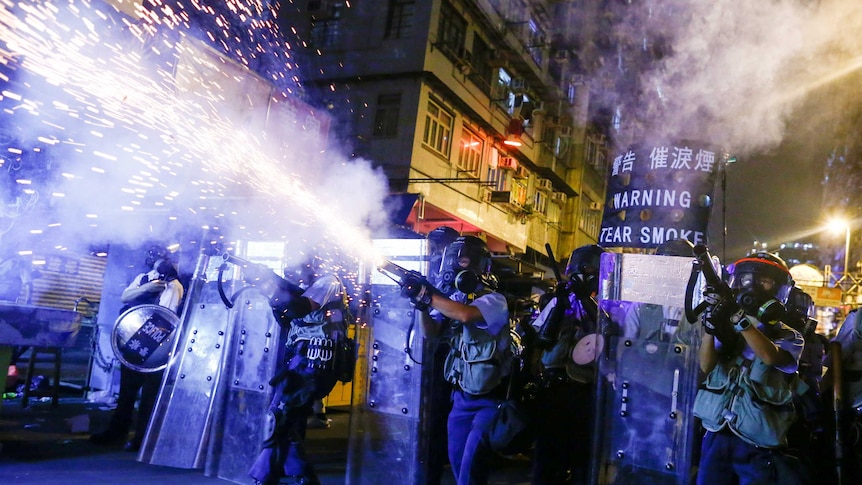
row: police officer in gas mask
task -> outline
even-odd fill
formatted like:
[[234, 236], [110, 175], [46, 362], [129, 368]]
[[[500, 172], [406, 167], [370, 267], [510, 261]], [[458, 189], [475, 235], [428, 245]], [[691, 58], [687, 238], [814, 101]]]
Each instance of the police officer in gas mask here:
[[278, 277], [268, 268], [251, 265], [244, 268], [244, 278], [267, 296], [276, 320], [287, 332], [284, 355], [276, 374], [269, 382], [274, 387], [272, 400], [265, 419], [264, 439], [261, 450], [248, 474], [259, 484], [268, 485], [287, 483], [294, 485], [319, 485], [320, 481], [306, 453], [304, 444], [309, 417], [313, 412], [314, 403], [328, 395], [338, 379], [343, 379], [340, 368], [342, 359], [341, 346], [347, 336], [347, 328], [351, 319], [344, 285], [334, 273], [323, 273], [321, 260], [313, 258], [286, 274], [291, 280]]
[[423, 312], [423, 326], [427, 337], [433, 338], [446, 326], [451, 331], [450, 348], [444, 366], [444, 376], [452, 385], [452, 408], [447, 421], [449, 460], [458, 485], [482, 485], [487, 483], [490, 474], [489, 463], [492, 453], [485, 436], [498, 404], [505, 395], [505, 380], [511, 368], [511, 342], [507, 299], [492, 286], [490, 253], [485, 242], [474, 236], [461, 236], [445, 248], [436, 287], [423, 277], [416, 275], [405, 277], [402, 282], [402, 296], [409, 298], [417, 310]]
[[[104, 431], [90, 435], [90, 441], [99, 445], [107, 445], [125, 442], [123, 449], [130, 452], [139, 452], [155, 404], [164, 371], [152, 372], [141, 372], [121, 364], [119, 394], [117, 400], [117, 406], [112, 415], [108, 427]], [[177, 313], [183, 297], [184, 289], [178, 278], [178, 273], [170, 259], [169, 253], [166, 248], [159, 246], [151, 246], [147, 249], [144, 266], [148, 270], [137, 275], [122, 293], [120, 298], [123, 304], [120, 310], [121, 315], [130, 309], [140, 305], [157, 304]], [[130, 441], [124, 441], [134, 420], [134, 435]], [[135, 404], [140, 392], [140, 397], [137, 414], [133, 421]]]
[[730, 289], [708, 286], [703, 295], [709, 305], [703, 315], [704, 333], [699, 350], [700, 368], [707, 377], [700, 387], [695, 400], [693, 414], [700, 418], [705, 429], [697, 480], [698, 485], [726, 484], [736, 480], [740, 483], [777, 484], [798, 483], [799, 476], [783, 476], [779, 463], [786, 463], [782, 450], [786, 445], [787, 433], [796, 418], [792, 397], [804, 390], [796, 373], [804, 342], [800, 333], [783, 322], [786, 317], [784, 304], [793, 283], [787, 265], [779, 257], [766, 252], [760, 252], [738, 260], [729, 267]]
[[587, 245], [575, 249], [570, 256], [565, 272], [565, 281], [558, 282], [555, 296], [532, 323], [539, 336], [539, 344], [542, 348], [540, 382], [536, 397], [536, 407], [541, 410], [535, 417], [536, 438], [532, 477], [534, 485], [586, 483], [590, 454], [594, 388], [596, 377], [595, 363], [598, 325], [598, 308], [596, 299], [601, 254], [608, 251], [597, 245]]

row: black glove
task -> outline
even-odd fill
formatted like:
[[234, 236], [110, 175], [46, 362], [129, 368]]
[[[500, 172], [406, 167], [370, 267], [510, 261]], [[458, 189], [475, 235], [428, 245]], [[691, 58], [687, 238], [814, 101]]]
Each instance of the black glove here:
[[712, 287], [707, 287], [704, 293], [704, 300], [710, 304], [706, 310], [704, 317], [704, 330], [711, 335], [717, 335], [732, 329], [731, 316], [738, 315], [741, 311], [740, 307], [732, 296], [726, 296]]
[[562, 309], [567, 309], [570, 307], [569, 294], [570, 294], [568, 286], [565, 281], [561, 281], [557, 283], [555, 289], [556, 305]]
[[401, 296], [409, 299], [418, 311], [426, 311], [430, 306], [434, 289], [433, 285], [422, 275], [416, 272], [410, 272], [401, 280]]

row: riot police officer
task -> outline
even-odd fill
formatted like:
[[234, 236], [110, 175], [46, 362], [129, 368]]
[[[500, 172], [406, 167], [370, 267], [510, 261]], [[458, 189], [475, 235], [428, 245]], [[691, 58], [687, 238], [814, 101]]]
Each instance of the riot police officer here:
[[273, 313], [281, 327], [287, 327], [287, 339], [283, 364], [270, 382], [274, 387], [273, 397], [267, 414], [262, 449], [248, 473], [258, 484], [269, 485], [278, 484], [283, 476], [288, 478], [290, 485], [320, 485], [319, 480], [312, 464], [308, 461], [304, 448], [308, 417], [312, 415], [314, 402], [329, 394], [339, 377], [336, 367], [337, 349], [346, 337], [349, 314], [344, 286], [338, 277], [332, 274], [314, 274], [319, 268], [313, 262], [305, 264], [301, 271], [310, 285], [305, 290], [298, 284], [279, 278], [266, 268], [246, 267], [245, 279], [258, 287], [269, 298]]
[[787, 265], [777, 256], [763, 251], [736, 261], [730, 268], [730, 288], [709, 285], [703, 294], [710, 305], [704, 314], [704, 333], [699, 350], [700, 368], [707, 376], [696, 396], [693, 413], [701, 419], [706, 432], [703, 440], [697, 480], [698, 485], [738, 483], [778, 484], [791, 483], [799, 477], [792, 474], [783, 476], [778, 465], [785, 462], [781, 450], [785, 446], [787, 433], [796, 417], [792, 397], [798, 391], [796, 373], [804, 342], [800, 333], [781, 321], [785, 314], [781, 301], [785, 301], [793, 283]]
[[540, 385], [536, 397], [536, 407], [542, 410], [536, 414], [534, 423], [536, 436], [532, 475], [533, 485], [556, 485], [587, 482], [593, 421], [594, 384], [596, 379], [595, 355], [598, 338], [598, 310], [595, 298], [598, 290], [598, 275], [601, 254], [607, 251], [599, 245], [587, 245], [575, 249], [570, 256], [565, 272], [566, 281], [558, 282], [555, 296], [545, 307], [533, 323], [539, 335], [539, 344], [542, 348], [541, 359]]
[[[423, 312], [423, 326], [427, 335], [432, 337], [441, 331], [441, 326], [448, 326], [451, 330], [450, 348], [444, 367], [444, 376], [453, 385], [451, 410], [447, 422], [449, 460], [458, 485], [482, 485], [487, 483], [490, 474], [489, 463], [492, 454], [485, 435], [499, 403], [505, 395], [505, 380], [511, 366], [511, 358], [508, 305], [504, 296], [494, 290], [490, 276], [491, 264], [490, 253], [485, 242], [474, 236], [461, 236], [445, 248], [441, 264], [436, 288], [421, 276], [409, 276], [403, 280], [402, 295], [410, 299], [417, 309]], [[438, 319], [432, 318], [438, 313], [446, 318]]]
[[[134, 407], [140, 393], [137, 416], [135, 422], [133, 438], [123, 445], [124, 451], [135, 452], [139, 451], [151, 416], [153, 411], [164, 371], [152, 372], [140, 372], [121, 363], [119, 393], [116, 407], [111, 417], [108, 427], [102, 432], [91, 435], [90, 440], [95, 444], [104, 445], [124, 442], [133, 421]], [[166, 248], [154, 245], [148, 248], [145, 263], [148, 271], [137, 275], [125, 289], [121, 295], [121, 300], [124, 304], [119, 313], [122, 314], [135, 306], [147, 304], [158, 304], [177, 313], [184, 293], [184, 289]]]

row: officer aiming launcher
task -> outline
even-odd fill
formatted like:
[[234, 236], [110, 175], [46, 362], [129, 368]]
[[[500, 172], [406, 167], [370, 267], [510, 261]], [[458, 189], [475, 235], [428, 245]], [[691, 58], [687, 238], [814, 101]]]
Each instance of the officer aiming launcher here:
[[428, 281], [426, 277], [417, 271], [408, 270], [384, 258], [381, 263], [377, 266], [378, 270], [397, 283], [402, 288], [402, 294], [411, 295], [415, 295], [415, 300], [414, 305], [421, 310], [427, 309], [431, 303], [432, 294], [439, 291]]
[[[727, 318], [717, 318], [716, 310], [723, 299], [734, 299], [733, 291], [727, 283], [717, 274], [713, 265], [713, 260], [708, 248], [702, 244], [694, 245], [692, 250], [695, 257], [694, 267], [703, 275], [708, 289], [707, 294], [717, 296], [712, 298], [706, 297], [688, 316], [690, 321], [696, 320], [697, 315], [703, 313], [703, 324], [706, 331], [719, 339], [722, 343], [727, 345], [742, 344], [740, 335], [733, 330], [732, 326], [721, 323], [731, 321]], [[687, 302], [686, 307], [690, 308], [690, 303]]]

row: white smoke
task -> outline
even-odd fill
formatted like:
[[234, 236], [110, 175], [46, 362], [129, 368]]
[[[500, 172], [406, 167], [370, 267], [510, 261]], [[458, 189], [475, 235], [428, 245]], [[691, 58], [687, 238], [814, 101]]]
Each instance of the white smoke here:
[[[788, 119], [813, 95], [834, 88], [836, 83], [862, 66], [862, 39], [852, 34], [862, 29], [862, 3], [855, 0], [777, 0], [746, 2], [723, 0], [704, 2], [693, 0], [663, 0], [632, 3], [621, 8], [626, 16], [616, 37], [647, 50], [656, 39], [664, 36], [669, 46], [660, 49], [666, 56], [639, 77], [640, 97], [631, 100], [629, 110], [670, 136], [707, 140], [724, 145], [741, 154], [768, 150], [778, 145], [786, 135]], [[842, 106], [835, 104], [820, 107], [812, 123], [826, 119]]]
[[[193, 228], [210, 229], [235, 238], [286, 240], [297, 251], [324, 240], [359, 249], [367, 247], [369, 230], [383, 221], [383, 200], [388, 192], [385, 178], [365, 160], [353, 160], [327, 149], [328, 115], [298, 102], [237, 64], [213, 53], [199, 41], [183, 35], [152, 35], [153, 27], [128, 18], [120, 22], [104, 3], [73, 2], [0, 5], [0, 56], [6, 65], [19, 64], [3, 91], [4, 127], [8, 135], [0, 168], [12, 183], [3, 203], [31, 196], [41, 201], [23, 217], [3, 219], [3, 234], [24, 234], [56, 247], [105, 242], [136, 244], [151, 238], [165, 239]], [[30, 157], [8, 155], [14, 151], [29, 153]], [[27, 162], [39, 162], [28, 171]]]

